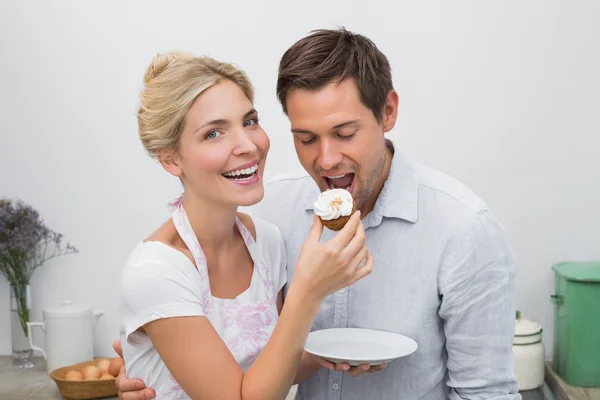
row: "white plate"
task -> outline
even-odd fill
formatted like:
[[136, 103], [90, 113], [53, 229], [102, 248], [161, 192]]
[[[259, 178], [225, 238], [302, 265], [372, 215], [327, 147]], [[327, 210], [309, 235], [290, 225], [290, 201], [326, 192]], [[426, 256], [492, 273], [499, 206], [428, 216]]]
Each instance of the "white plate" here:
[[401, 334], [377, 330], [354, 328], [339, 328], [314, 331], [309, 334], [305, 347], [307, 352], [321, 357], [333, 363], [345, 362], [352, 366], [356, 366], [362, 364], [377, 365], [390, 362], [395, 359], [406, 356], [415, 352], [418, 346], [414, 340]]

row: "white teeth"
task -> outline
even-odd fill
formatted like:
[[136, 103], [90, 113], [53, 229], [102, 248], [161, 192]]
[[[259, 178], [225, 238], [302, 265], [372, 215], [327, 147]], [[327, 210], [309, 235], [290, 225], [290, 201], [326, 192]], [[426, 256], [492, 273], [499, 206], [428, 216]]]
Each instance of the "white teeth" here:
[[[348, 174], [340, 174], [342, 175], [332, 176], [325, 176], [325, 178], [330, 179], [337, 179], [342, 178]], [[335, 189], [336, 187], [332, 182], [328, 181], [330, 190], [331, 189]], [[351, 186], [352, 185], [347, 186], [349, 187], [343, 188], [344, 189], [348, 191]]]
[[248, 168], [247, 168], [234, 171], [228, 172], [222, 175], [229, 177], [233, 177], [241, 175], [249, 175], [254, 173], [258, 168], [258, 163], [253, 166]]
[[249, 177], [243, 178], [233, 178], [230, 180], [237, 181], [246, 181], [250, 180], [254, 178], [255, 174], [251, 174]]
[[[330, 189], [335, 189], [336, 187], [332, 184], [330, 182]], [[350, 184], [348, 187], [342, 189], [345, 189], [346, 191], [350, 191], [349, 190], [351, 186]]]

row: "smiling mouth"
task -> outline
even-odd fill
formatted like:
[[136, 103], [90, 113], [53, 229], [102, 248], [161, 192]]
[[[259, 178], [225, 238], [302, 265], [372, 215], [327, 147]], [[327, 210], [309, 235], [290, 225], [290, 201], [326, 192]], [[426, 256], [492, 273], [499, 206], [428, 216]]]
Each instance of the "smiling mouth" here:
[[253, 179], [258, 171], [258, 167], [259, 163], [257, 163], [250, 167], [242, 169], [232, 171], [222, 174], [224, 178], [234, 181], [249, 181]]
[[338, 188], [343, 189], [350, 191], [353, 186], [355, 175], [354, 173], [348, 173], [346, 174], [333, 175], [323, 176], [323, 178], [327, 187], [330, 189], [334, 189]]

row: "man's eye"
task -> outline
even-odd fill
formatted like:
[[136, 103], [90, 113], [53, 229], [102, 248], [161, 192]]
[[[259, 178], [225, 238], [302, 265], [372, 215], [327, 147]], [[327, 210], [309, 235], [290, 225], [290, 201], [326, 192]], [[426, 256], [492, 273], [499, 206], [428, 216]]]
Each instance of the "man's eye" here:
[[208, 132], [205, 137], [207, 139], [214, 139], [221, 135], [221, 132], [217, 130], [213, 130], [213, 131]]
[[356, 132], [354, 132], [348, 135], [345, 135], [339, 134], [338, 137], [343, 140], [348, 140], [352, 139], [355, 135]]
[[317, 139], [314, 138], [312, 138], [308, 140], [301, 140], [301, 143], [305, 145], [308, 145], [312, 143]]

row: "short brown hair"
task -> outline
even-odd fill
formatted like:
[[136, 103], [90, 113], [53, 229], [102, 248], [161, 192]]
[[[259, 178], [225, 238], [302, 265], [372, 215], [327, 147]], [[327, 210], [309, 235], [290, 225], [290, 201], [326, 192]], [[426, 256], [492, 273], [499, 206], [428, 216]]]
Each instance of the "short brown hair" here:
[[364, 36], [350, 32], [343, 27], [335, 30], [328, 30], [324, 29], [312, 31], [309, 35], [301, 39], [291, 46], [284, 54], [280, 62], [277, 84], [277, 95], [285, 113], [287, 114], [286, 98], [291, 90], [298, 89], [318, 90], [326, 85], [333, 82], [339, 83], [348, 78], [354, 79], [362, 103], [372, 111], [377, 121], [381, 123], [383, 110], [386, 103], [387, 94], [393, 89], [390, 64], [387, 58], [375, 45], [372, 41]]

